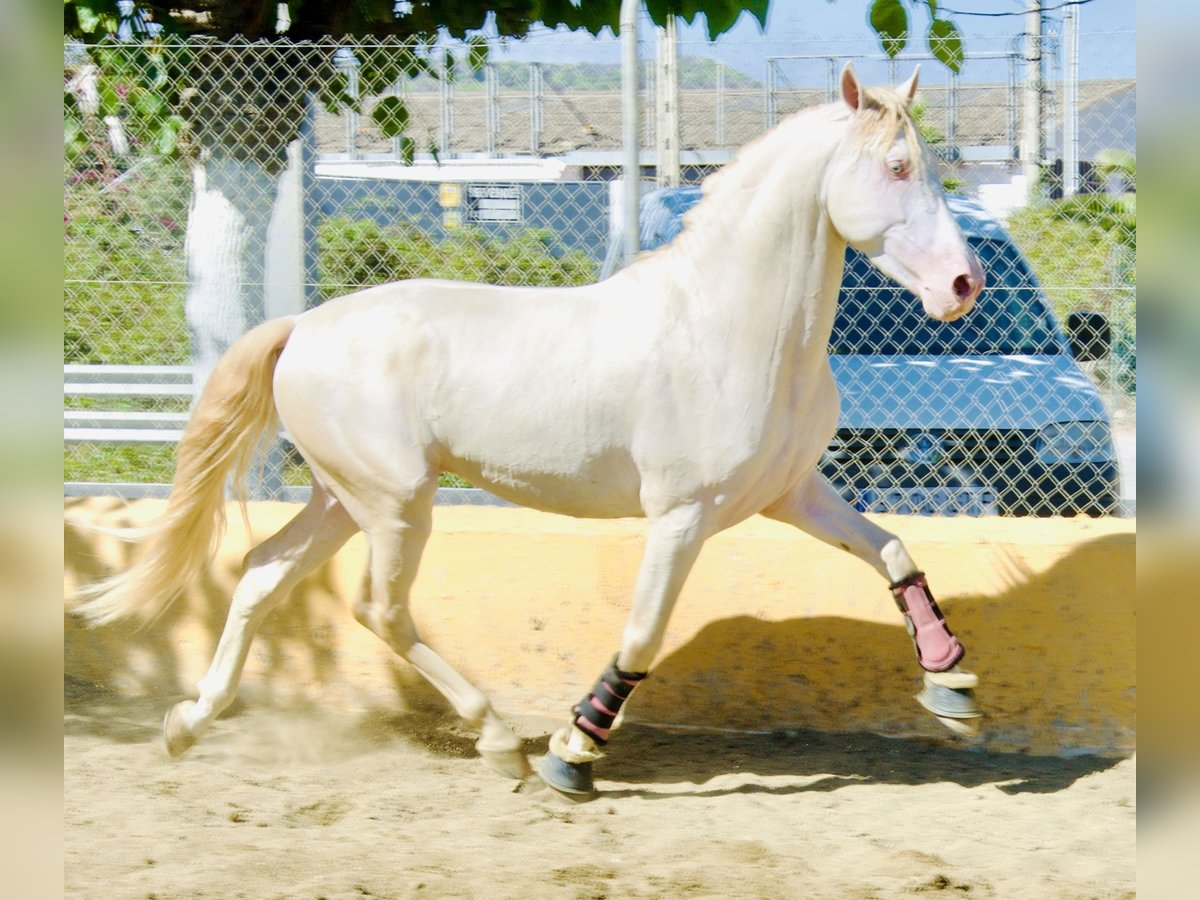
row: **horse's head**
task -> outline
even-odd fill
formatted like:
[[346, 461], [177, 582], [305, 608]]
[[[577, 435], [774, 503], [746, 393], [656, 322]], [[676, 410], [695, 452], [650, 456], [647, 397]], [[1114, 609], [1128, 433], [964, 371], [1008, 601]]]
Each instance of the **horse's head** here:
[[849, 62], [841, 75], [841, 98], [850, 111], [850, 123], [838, 151], [826, 170], [823, 192], [826, 208], [835, 229], [852, 246], [864, 253], [878, 268], [917, 295], [929, 316], [949, 322], [970, 311], [984, 284], [983, 268], [963, 237], [945, 201], [934, 158], [922, 140], [908, 110], [917, 87], [917, 72], [895, 91], [862, 89]]

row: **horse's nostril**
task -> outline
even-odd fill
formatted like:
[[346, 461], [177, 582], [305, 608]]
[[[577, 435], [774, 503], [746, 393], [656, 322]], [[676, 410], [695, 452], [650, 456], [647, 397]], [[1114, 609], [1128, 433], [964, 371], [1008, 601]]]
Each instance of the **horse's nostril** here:
[[968, 275], [960, 275], [954, 280], [953, 287], [955, 295], [960, 299], [964, 299], [970, 295], [974, 288], [974, 282]]

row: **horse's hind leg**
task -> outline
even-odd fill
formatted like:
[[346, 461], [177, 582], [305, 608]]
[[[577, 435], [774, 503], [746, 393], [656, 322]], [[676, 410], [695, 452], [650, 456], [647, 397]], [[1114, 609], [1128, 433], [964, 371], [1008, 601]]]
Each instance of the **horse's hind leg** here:
[[961, 642], [950, 630], [928, 587], [924, 576], [898, 537], [876, 525], [848, 504], [820, 473], [814, 471], [787, 495], [763, 511], [763, 515], [789, 523], [831, 545], [852, 553], [872, 566], [887, 580], [914, 644], [920, 666], [925, 670], [925, 688], [917, 699], [948, 727], [960, 733], [973, 733], [974, 720], [981, 714], [970, 691], [977, 685], [977, 677], [958, 665], [965, 652]]
[[520, 741], [494, 711], [487, 697], [420, 639], [409, 609], [409, 598], [422, 553], [431, 530], [433, 497], [436, 490], [436, 478], [430, 477], [393, 510], [381, 510], [378, 498], [374, 498], [363, 519], [369, 543], [370, 555], [366, 587], [355, 606], [355, 618], [381, 638], [411, 665], [447, 699], [460, 717], [481, 733], [476, 746], [485, 762], [493, 769], [509, 777], [522, 778], [529, 773], [529, 765], [521, 749]]
[[208, 672], [199, 683], [198, 700], [179, 703], [168, 712], [164, 722], [165, 741], [169, 753], [174, 757], [184, 753], [233, 700], [254, 634], [265, 617], [303, 577], [333, 555], [359, 529], [339, 502], [327, 493], [314, 481], [312, 497], [303, 510], [275, 535], [247, 554], [245, 571], [235, 590], [225, 626]]

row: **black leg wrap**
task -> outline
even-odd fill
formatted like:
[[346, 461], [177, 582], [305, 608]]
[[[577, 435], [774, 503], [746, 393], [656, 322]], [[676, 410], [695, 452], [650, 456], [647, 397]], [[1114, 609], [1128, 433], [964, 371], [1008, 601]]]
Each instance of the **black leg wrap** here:
[[599, 746], [606, 745], [613, 724], [623, 705], [640, 682], [645, 679], [647, 673], [630, 673], [618, 670], [615, 656], [590, 693], [575, 706], [575, 726]]

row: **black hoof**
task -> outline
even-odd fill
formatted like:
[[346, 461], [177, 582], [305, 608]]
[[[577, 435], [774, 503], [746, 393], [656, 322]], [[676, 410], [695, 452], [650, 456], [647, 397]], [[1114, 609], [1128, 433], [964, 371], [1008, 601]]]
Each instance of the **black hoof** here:
[[923, 690], [915, 697], [923, 707], [940, 718], [959, 719], [968, 719], [980, 717], [982, 712], [974, 698], [973, 689], [956, 689], [937, 684], [926, 678]]
[[593, 781], [591, 762], [575, 764], [565, 762], [552, 752], [547, 752], [538, 765], [538, 774], [547, 785], [572, 800], [589, 800], [596, 796]]

